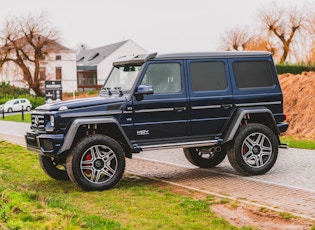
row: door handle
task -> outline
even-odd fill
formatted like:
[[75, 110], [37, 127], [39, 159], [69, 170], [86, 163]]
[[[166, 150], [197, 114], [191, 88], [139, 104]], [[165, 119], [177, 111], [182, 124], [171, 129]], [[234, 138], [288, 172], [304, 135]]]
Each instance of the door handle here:
[[233, 104], [222, 104], [221, 107], [225, 109], [232, 108], [233, 106]]
[[186, 110], [186, 107], [176, 107], [173, 109], [177, 112], [182, 112]]

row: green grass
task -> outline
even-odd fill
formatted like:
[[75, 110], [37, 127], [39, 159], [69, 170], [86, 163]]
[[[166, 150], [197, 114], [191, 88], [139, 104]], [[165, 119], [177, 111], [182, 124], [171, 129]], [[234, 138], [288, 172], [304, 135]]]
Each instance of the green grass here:
[[[81, 190], [69, 181], [56, 181], [46, 176], [40, 168], [36, 154], [32, 153], [21, 146], [13, 145], [0, 140], [0, 229], [236, 229], [225, 220], [216, 216], [211, 210], [212, 199], [207, 198], [201, 199], [195, 199], [188, 195], [184, 195], [173, 192], [172, 187], [155, 181], [126, 174], [118, 185], [112, 189], [101, 192], [86, 192]], [[247, 226], [242, 229], [251, 229]]]
[[308, 149], [314, 150], [315, 148], [315, 140], [300, 140], [293, 137], [281, 137], [280, 139], [282, 143], [287, 143], [289, 147], [293, 148]]
[[24, 120], [22, 120], [22, 113], [16, 114], [14, 115], [6, 113], [5, 112], [4, 119], [1, 113], [0, 118], [0, 120], [10, 121], [21, 122], [25, 122], [30, 123], [31, 121], [31, 114], [29, 113], [25, 113], [24, 116]]

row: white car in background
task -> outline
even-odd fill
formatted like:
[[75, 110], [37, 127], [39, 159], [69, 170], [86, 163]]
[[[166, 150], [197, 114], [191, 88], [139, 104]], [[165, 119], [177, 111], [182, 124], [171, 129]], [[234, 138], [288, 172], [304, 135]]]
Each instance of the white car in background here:
[[8, 101], [4, 104], [0, 105], [0, 111], [2, 112], [4, 109], [4, 112], [8, 112], [9, 113], [18, 111], [22, 111], [23, 108], [23, 111], [30, 111], [32, 107], [32, 106], [29, 100], [24, 98], [19, 98], [17, 99], [13, 99]]

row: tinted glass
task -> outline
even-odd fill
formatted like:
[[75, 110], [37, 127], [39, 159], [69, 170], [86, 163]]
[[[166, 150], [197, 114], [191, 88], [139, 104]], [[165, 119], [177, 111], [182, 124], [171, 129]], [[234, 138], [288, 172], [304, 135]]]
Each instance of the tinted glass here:
[[234, 62], [233, 64], [233, 68], [236, 84], [239, 89], [249, 88], [266, 87], [272, 87], [274, 84], [273, 76], [271, 70], [271, 63], [270, 63], [266, 61], [245, 61], [243, 62]]
[[145, 85], [149, 85], [153, 86], [154, 92], [155, 93], [176, 93], [181, 91], [181, 81], [180, 68], [180, 64], [176, 63], [159, 63], [157, 64], [150, 64], [148, 67], [141, 84]]
[[192, 86], [192, 90], [195, 91], [205, 91], [222, 90], [227, 88], [227, 83], [225, 71], [225, 66], [223, 62], [194, 62], [190, 64], [190, 74]]

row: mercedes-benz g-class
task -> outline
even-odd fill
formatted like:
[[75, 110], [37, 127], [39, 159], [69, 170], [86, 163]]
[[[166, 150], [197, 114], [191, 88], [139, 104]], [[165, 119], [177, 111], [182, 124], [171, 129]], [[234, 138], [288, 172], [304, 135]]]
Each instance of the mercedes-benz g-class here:
[[65, 101], [40, 106], [33, 111], [31, 129], [25, 136], [28, 148], [39, 152], [39, 161], [43, 170], [54, 179], [65, 180], [69, 179], [84, 190], [102, 190], [111, 188], [120, 181], [125, 169], [125, 157], [132, 158], [132, 154], [147, 150], [169, 148], [181, 148], [189, 162], [203, 168], [213, 167], [221, 163], [227, 154], [230, 164], [239, 172], [246, 175], [257, 175], [265, 173], [272, 168], [277, 159], [280, 134], [286, 131], [288, 124], [284, 122], [282, 93], [271, 54], [267, 52], [214, 52], [210, 53], [180, 53], [160, 55], [154, 53], [121, 58], [113, 63], [113, 68], [100, 92], [98, 97]]

